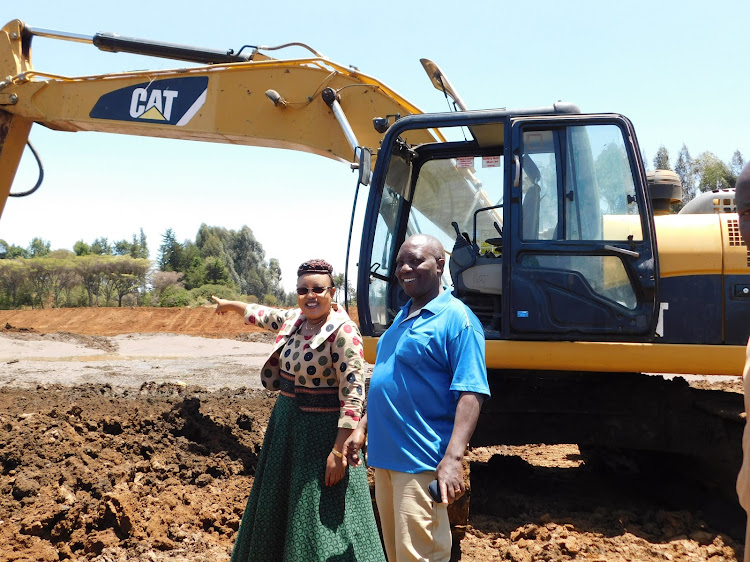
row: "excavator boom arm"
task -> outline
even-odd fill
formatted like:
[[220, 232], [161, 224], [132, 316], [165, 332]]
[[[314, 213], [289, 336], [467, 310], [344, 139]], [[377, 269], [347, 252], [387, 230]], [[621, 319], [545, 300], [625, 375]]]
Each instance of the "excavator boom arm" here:
[[[356, 161], [352, 138], [361, 146], [376, 149], [384, 134], [373, 128], [373, 118], [390, 116], [394, 119], [421, 111], [381, 82], [354, 69], [337, 64], [321, 57], [279, 60], [258, 54], [248, 60], [168, 70], [141, 71], [78, 77], [65, 77], [37, 71], [31, 66], [31, 29], [16, 19], [0, 30], [0, 77], [5, 77], [0, 83], [0, 214], [7, 198], [32, 122], [63, 132], [93, 131], [290, 149], [312, 153], [346, 162]], [[429, 142], [436, 139], [430, 134], [422, 134], [423, 138], [410, 138], [410, 142]], [[341, 111], [348, 123], [340, 125]], [[78, 42], [82, 36], [71, 36]], [[138, 44], [128, 38], [129, 45]], [[41, 35], [51, 36], [46, 30]]]

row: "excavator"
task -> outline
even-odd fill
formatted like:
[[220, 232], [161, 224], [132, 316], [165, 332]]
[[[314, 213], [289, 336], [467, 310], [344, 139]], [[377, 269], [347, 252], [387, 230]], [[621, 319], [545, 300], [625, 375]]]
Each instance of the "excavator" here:
[[[487, 369], [494, 398], [486, 403], [473, 440], [475, 444], [578, 443], [582, 450], [635, 450], [686, 456], [708, 464], [714, 477], [732, 483], [741, 459], [742, 395], [699, 389], [675, 375], [741, 375], [750, 326], [750, 254], [740, 238], [738, 219], [730, 194], [707, 194], [709, 212], [668, 214], [669, 205], [679, 199], [680, 180], [670, 171], [646, 172], [633, 123], [617, 113], [588, 114], [566, 101], [539, 108], [469, 110], [439, 66], [424, 58], [421, 62], [432, 85], [452, 101], [456, 111], [426, 114], [374, 77], [327, 59], [308, 46], [309, 58], [273, 59], [268, 53], [281, 47], [245, 46], [238, 50], [213, 50], [107, 34], [87, 36], [30, 27], [15, 19], [0, 30], [0, 213], [7, 199], [33, 123], [62, 132], [102, 132], [301, 150], [350, 164], [357, 172], [357, 189], [368, 189], [356, 280], [359, 321], [369, 361], [374, 361], [376, 343], [407, 298], [393, 276], [396, 251], [407, 236], [425, 232], [440, 239], [448, 252], [443, 282], [476, 313], [485, 328]], [[170, 70], [148, 70], [76, 77], [60, 76], [31, 66], [31, 44], [34, 37], [92, 44], [103, 51], [137, 53], [191, 64]]]

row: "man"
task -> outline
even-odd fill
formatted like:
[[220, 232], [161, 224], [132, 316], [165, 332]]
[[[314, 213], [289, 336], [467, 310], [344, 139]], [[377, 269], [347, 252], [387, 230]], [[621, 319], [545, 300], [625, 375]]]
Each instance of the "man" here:
[[[750, 162], [741, 171], [736, 184], [735, 200], [739, 221], [740, 232], [744, 242], [750, 249]], [[744, 430], [742, 443], [743, 451], [743, 463], [737, 479], [737, 491], [740, 503], [746, 512], [750, 513], [750, 419], [746, 419], [746, 425]], [[750, 414], [750, 342], [749, 340], [746, 355], [746, 361], [743, 376], [744, 397], [746, 414]], [[750, 520], [746, 529], [744, 562], [750, 562]]]
[[[451, 535], [446, 506], [465, 494], [462, 458], [476, 425], [482, 402], [490, 394], [487, 379], [482, 325], [472, 312], [441, 285], [445, 263], [445, 252], [439, 240], [429, 235], [415, 235], [405, 241], [397, 254], [395, 276], [410, 299], [395, 318], [393, 324], [380, 339], [368, 396], [367, 413], [343, 446], [348, 463], [359, 464], [359, 452], [369, 431], [368, 463], [375, 468], [375, 493], [387, 557], [390, 562], [402, 562], [414, 560], [448, 561], [451, 553]], [[432, 502], [427, 485], [436, 478], [442, 502]]]

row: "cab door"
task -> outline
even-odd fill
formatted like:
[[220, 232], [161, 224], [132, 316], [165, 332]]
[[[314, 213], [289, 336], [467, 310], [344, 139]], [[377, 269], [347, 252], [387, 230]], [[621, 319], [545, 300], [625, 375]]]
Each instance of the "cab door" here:
[[656, 275], [658, 268], [652, 215], [645, 191], [646, 181], [639, 161], [637, 144], [631, 123], [622, 116], [578, 117], [553, 119], [530, 118], [514, 120], [512, 126], [510, 224], [514, 235], [506, 238], [510, 288], [505, 296], [506, 333], [512, 338], [534, 338], [552, 334], [558, 339], [602, 339], [615, 336], [642, 341], [650, 338], [655, 329]]

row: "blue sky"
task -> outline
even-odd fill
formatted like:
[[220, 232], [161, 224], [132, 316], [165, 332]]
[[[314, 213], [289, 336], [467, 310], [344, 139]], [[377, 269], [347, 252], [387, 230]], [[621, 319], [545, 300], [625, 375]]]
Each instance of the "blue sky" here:
[[[31, 1], [0, 6], [0, 25], [17, 18], [30, 26], [86, 35], [109, 31], [119, 34], [223, 50], [250, 44], [275, 45], [292, 41], [303, 41], [336, 62], [353, 65], [384, 82], [425, 111], [446, 111], [446, 100], [430, 84], [418, 60], [425, 56], [439, 64], [470, 109], [548, 106], [556, 100], [574, 101], [585, 112], [618, 112], [633, 120], [641, 146], [650, 161], [662, 144], [674, 159], [684, 142], [694, 157], [707, 150], [727, 162], [736, 149], [750, 160], [750, 78], [747, 73], [748, 46], [743, 27], [750, 19], [750, 3], [743, 1], [685, 2], [534, 2], [470, 1], [395, 2], [322, 4], [292, 0], [283, 3], [129, 2]], [[35, 125], [30, 136], [45, 165], [45, 182], [31, 198], [10, 199], [0, 220], [0, 239], [25, 247], [37, 235], [54, 247], [71, 249], [76, 240], [129, 239], [143, 227], [154, 259], [164, 231], [172, 227], [179, 240], [194, 239], [201, 222], [236, 230], [247, 224], [266, 250], [266, 257], [280, 259], [285, 288], [293, 288], [297, 264], [314, 256], [329, 259], [339, 271], [343, 268], [355, 178], [346, 165], [316, 156], [289, 151], [92, 133], [58, 133]], [[137, 69], [179, 67], [179, 63], [130, 55], [104, 53], [89, 45], [35, 38], [31, 56], [36, 70], [63, 75], [86, 75]], [[26, 151], [13, 191], [27, 190], [36, 180], [35, 165]], [[303, 54], [292, 50], [283, 57]]]

